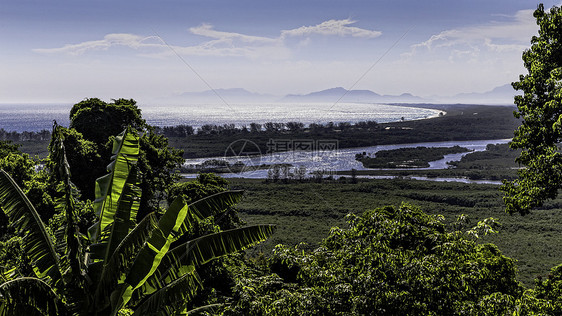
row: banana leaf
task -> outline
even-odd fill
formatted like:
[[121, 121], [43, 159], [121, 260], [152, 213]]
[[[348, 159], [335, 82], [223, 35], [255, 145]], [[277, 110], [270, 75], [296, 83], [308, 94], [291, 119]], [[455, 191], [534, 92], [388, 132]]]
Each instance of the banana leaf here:
[[181, 225], [188, 213], [188, 207], [181, 198], [177, 198], [170, 206], [158, 222], [158, 227], [152, 231], [150, 236], [135, 258], [134, 262], [129, 271], [125, 280], [125, 286], [116, 290], [118, 292], [111, 295], [118, 298], [113, 305], [114, 316], [130, 299], [134, 290], [142, 286], [146, 280], [151, 276], [158, 267], [163, 257], [168, 251], [171, 244], [176, 238]]
[[168, 252], [164, 257], [156, 270], [139, 291], [145, 294], [150, 294], [166, 286], [187, 273], [186, 267], [193, 266], [199, 266], [221, 256], [237, 252], [248, 248], [260, 242], [265, 240], [275, 232], [275, 225], [257, 225], [233, 229], [207, 235], [191, 240], [176, 247]]
[[243, 196], [244, 192], [243, 190], [230, 190], [228, 191], [220, 192], [196, 201], [188, 205], [189, 207], [189, 214], [185, 219], [180, 228], [179, 235], [180, 236], [190, 231], [192, 227], [191, 218], [190, 214], [202, 220], [208, 217], [220, 214], [224, 212], [229, 208], [232, 207], [240, 201]]
[[178, 311], [181, 311], [189, 300], [190, 300], [195, 296], [197, 288], [201, 287], [201, 283], [199, 278], [197, 275], [193, 266], [189, 266], [186, 270], [185, 274], [170, 284], [151, 295], [135, 309], [134, 315], [176, 315]]
[[135, 219], [140, 205], [141, 191], [139, 181], [137, 177], [137, 171], [135, 166], [133, 166], [130, 171], [127, 180], [124, 185], [114, 217], [114, 221], [112, 225], [110, 225], [111, 231], [105, 253], [104, 258], [104, 262], [108, 261], [113, 254], [115, 250], [125, 237], [129, 234], [129, 230], [135, 226]]
[[[53, 149], [51, 155], [51, 159], [54, 164], [56, 170], [58, 170], [59, 177], [63, 182], [63, 190], [64, 196], [58, 199], [56, 209], [64, 214], [66, 218], [66, 224], [60, 227], [60, 231], [56, 231], [55, 235], [60, 243], [58, 250], [65, 254], [59, 262], [61, 270], [65, 275], [62, 280], [67, 280], [68, 272], [70, 272], [70, 278], [75, 281], [71, 283], [84, 283], [85, 279], [81, 278], [84, 269], [82, 247], [76, 220], [75, 202], [74, 195], [78, 194], [77, 189], [71, 182], [71, 177], [70, 166], [67, 159], [64, 142], [64, 135], [62, 131], [62, 127], [55, 122], [53, 128]], [[61, 236], [62, 229], [65, 236]]]
[[105, 309], [110, 303], [110, 295], [118, 286], [120, 281], [133, 264], [135, 257], [147, 240], [154, 229], [158, 228], [158, 222], [155, 213], [151, 213], [144, 218], [122, 241], [112, 255], [109, 260], [105, 261], [102, 269], [101, 276], [97, 282], [97, 286], [95, 296], [96, 307], [99, 311]]
[[[94, 209], [99, 219], [100, 220], [89, 229], [90, 239], [95, 243], [108, 243], [111, 235], [116, 218], [116, 214], [120, 211], [124, 211], [129, 215], [129, 220], [123, 220], [125, 215], [117, 215], [120, 221], [120, 226], [117, 232], [121, 237], [125, 236], [131, 228], [138, 209], [138, 201], [139, 194], [136, 188], [137, 180], [136, 176], [130, 176], [131, 170], [138, 160], [139, 150], [139, 138], [136, 132], [127, 129], [119, 136], [115, 138], [113, 149], [113, 160], [108, 167], [108, 174], [96, 180], [96, 198], [94, 202]], [[114, 245], [109, 245], [104, 249], [102, 257], [106, 259], [111, 255], [107, 249], [114, 249], [121, 240], [117, 238], [113, 238]], [[100, 253], [95, 253], [91, 258], [100, 258]], [[119, 206], [122, 202], [127, 205]]]
[[228, 191], [220, 192], [201, 199], [189, 204], [189, 209], [190, 213], [195, 215], [202, 219], [206, 218], [213, 215], [219, 214], [238, 203], [243, 196], [244, 190], [230, 190]]
[[63, 304], [50, 286], [41, 279], [25, 277], [6, 282], [0, 285], [0, 316], [27, 315], [52, 315], [54, 316], [63, 315], [67, 312]]
[[39, 215], [27, 197], [11, 177], [4, 171], [0, 169], [0, 205], [8, 217], [11, 226], [15, 228], [18, 233], [22, 235], [24, 249], [30, 260], [37, 277], [42, 278], [49, 278], [52, 284], [56, 286], [61, 279], [61, 275], [59, 263], [59, 257], [55, 251], [53, 242], [45, 227]]

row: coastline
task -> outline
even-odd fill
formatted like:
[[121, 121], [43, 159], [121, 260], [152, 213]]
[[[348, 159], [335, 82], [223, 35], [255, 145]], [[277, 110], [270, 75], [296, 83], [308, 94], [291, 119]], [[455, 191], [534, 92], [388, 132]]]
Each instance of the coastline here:
[[[144, 119], [152, 126], [165, 126], [190, 125], [196, 129], [206, 124], [234, 124], [239, 127], [253, 123], [278, 122], [286, 123], [292, 121], [307, 124], [332, 122], [336, 124], [342, 122], [354, 123], [365, 120], [374, 120], [380, 123], [397, 122], [402, 118], [406, 121], [438, 117], [440, 110], [404, 104], [383, 104], [350, 102], [340, 103], [335, 106], [329, 103], [313, 103], [255, 103], [226, 105], [222, 104], [204, 104], [166, 105], [138, 105]], [[0, 127], [9, 132], [38, 132], [51, 129], [53, 120], [57, 120], [60, 125], [68, 126], [69, 120], [68, 116], [73, 104], [66, 103], [56, 104], [24, 103], [20, 104], [8, 103], [0, 103]]]
[[[497, 106], [448, 104], [448, 105], [405, 104], [400, 106], [411, 107], [432, 107], [433, 115], [425, 119], [408, 120], [385, 123], [376, 123], [372, 125], [355, 127], [344, 124], [341, 129], [335, 124], [330, 127], [328, 124], [315, 129], [308, 128], [292, 131], [287, 130], [251, 132], [240, 129], [231, 130], [227, 133], [203, 135], [198, 134], [188, 135], [184, 137], [168, 137], [170, 146], [184, 150], [184, 158], [223, 157], [230, 145], [238, 141], [243, 140], [256, 144], [260, 153], [268, 153], [268, 144], [272, 140], [287, 141], [285, 140], [336, 141], [339, 149], [355, 148], [395, 144], [405, 144], [442, 141], [453, 141], [499, 139], [512, 138], [514, 129], [521, 123], [513, 115], [513, 107]], [[15, 141], [21, 145], [23, 152], [42, 157], [46, 156], [47, 141]], [[49, 119], [49, 128], [53, 123]]]
[[231, 156], [227, 150], [238, 142], [243, 141], [258, 148], [260, 153], [270, 152], [272, 141], [287, 141], [306, 140], [314, 142], [325, 141], [334, 141], [340, 149], [396, 144], [405, 144], [444, 141], [454, 141], [500, 139], [512, 138], [514, 130], [520, 125], [520, 121], [513, 117], [513, 108], [477, 105], [447, 105], [437, 111], [444, 111], [448, 114], [426, 119], [385, 123], [378, 123], [368, 126], [345, 126], [341, 128], [337, 126], [324, 126], [320, 128], [307, 128], [295, 131], [265, 131], [254, 133], [238, 130], [228, 133], [209, 135], [201, 135], [197, 134], [179, 138], [170, 137], [170, 144], [174, 147], [184, 150], [184, 159], [196, 158]]

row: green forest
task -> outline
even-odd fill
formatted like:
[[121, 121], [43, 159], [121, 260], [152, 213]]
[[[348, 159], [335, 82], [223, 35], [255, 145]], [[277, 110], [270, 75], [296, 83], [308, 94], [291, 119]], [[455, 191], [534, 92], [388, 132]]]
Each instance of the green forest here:
[[[447, 115], [419, 121], [378, 124], [372, 122], [308, 127], [294, 122], [251, 130], [208, 126], [197, 135], [187, 126], [160, 128], [148, 125], [134, 99], [118, 98], [108, 102], [95, 98], [84, 99], [71, 107], [68, 128], [54, 122], [52, 131], [27, 135], [24, 141], [0, 140], [0, 315], [562, 315], [562, 201], [557, 194], [562, 185], [562, 155], [559, 146], [562, 136], [562, 8], [546, 10], [540, 4], [534, 15], [540, 31], [522, 57], [527, 73], [511, 85], [523, 94], [513, 97], [517, 108], [457, 105], [446, 106]], [[183, 179], [180, 172], [185, 158], [222, 155], [226, 145], [243, 135], [265, 149], [267, 139], [278, 136], [337, 139], [343, 148], [381, 144], [450, 140], [513, 138], [509, 145], [489, 145], [486, 151], [468, 154], [445, 170], [348, 170], [335, 177], [252, 179], [226, 179], [212, 173], [199, 173], [196, 179]], [[357, 156], [366, 167], [422, 167], [446, 154], [468, 151], [458, 146], [438, 149], [422, 148], [382, 152], [375, 157]], [[423, 181], [411, 180], [415, 176], [502, 180], [503, 185]], [[363, 175], [382, 175], [398, 176], [392, 179], [363, 179]]]

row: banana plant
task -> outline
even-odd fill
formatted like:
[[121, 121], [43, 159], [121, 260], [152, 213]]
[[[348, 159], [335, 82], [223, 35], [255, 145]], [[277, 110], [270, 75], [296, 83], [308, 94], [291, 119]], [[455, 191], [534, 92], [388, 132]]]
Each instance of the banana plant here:
[[[139, 154], [139, 139], [137, 133], [128, 129], [114, 140], [112, 161], [108, 167], [108, 174], [96, 180], [96, 196], [94, 207], [98, 221], [89, 229], [87, 239], [77, 230], [70, 172], [64, 154], [64, 143], [61, 138], [56, 142], [59, 155], [52, 155], [57, 161], [64, 188], [64, 197], [60, 202], [66, 218], [63, 241], [65, 253], [57, 253], [54, 242], [32, 204], [11, 177], [0, 169], [0, 207], [6, 214], [11, 224], [23, 238], [23, 248], [33, 267], [34, 276], [17, 277], [10, 271], [2, 273], [4, 282], [0, 286], [0, 315], [117, 315], [126, 310], [133, 311], [135, 315], [165, 315], [188, 314], [186, 306], [201, 285], [195, 268], [218, 257], [248, 248], [268, 238], [274, 231], [274, 225], [258, 225], [239, 228], [206, 235], [190, 240], [185, 240], [196, 221], [220, 215], [239, 201], [244, 193], [240, 191], [225, 191], [187, 205], [180, 197], [174, 200], [163, 214], [151, 213], [136, 223], [141, 192], [138, 186], [136, 164]], [[53, 137], [63, 137], [54, 127]]]

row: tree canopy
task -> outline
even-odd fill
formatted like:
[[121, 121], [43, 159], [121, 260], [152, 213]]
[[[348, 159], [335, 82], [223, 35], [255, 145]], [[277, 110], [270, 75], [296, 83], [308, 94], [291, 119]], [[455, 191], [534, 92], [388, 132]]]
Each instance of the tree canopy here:
[[[235, 301], [223, 315], [510, 315], [518, 309], [524, 315], [528, 312], [549, 312], [547, 301], [532, 297], [531, 302], [524, 301], [528, 295], [516, 279], [515, 261], [503, 255], [495, 245], [477, 242], [477, 236], [493, 231], [494, 221], [485, 219], [473, 228], [464, 231], [457, 228], [465, 226], [462, 216], [456, 224], [457, 229], [447, 229], [442, 216], [425, 214], [419, 207], [404, 203], [400, 207], [389, 206], [367, 211], [359, 215], [348, 215], [349, 228], [333, 227], [328, 235], [317, 248], [307, 252], [304, 247], [277, 246], [263, 275], [247, 268], [246, 275], [237, 279]], [[547, 291], [551, 296], [556, 292]]]
[[169, 146], [168, 139], [162, 135], [155, 134], [154, 129], [141, 117], [141, 112], [134, 99], [114, 99], [108, 103], [97, 98], [88, 98], [74, 105], [70, 112], [70, 127], [65, 132], [66, 149], [72, 173], [72, 180], [81, 191], [84, 198], [93, 200], [94, 194], [93, 182], [89, 179], [100, 177], [105, 174], [107, 163], [111, 156], [113, 136], [119, 134], [124, 128], [128, 126], [141, 134], [140, 141], [141, 151], [138, 164], [139, 171], [140, 187], [142, 191], [141, 206], [142, 212], [138, 214], [141, 217], [158, 208], [161, 202], [165, 200], [167, 189], [179, 178], [174, 172], [183, 162], [183, 152]]
[[125, 127], [130, 126], [136, 130], [141, 130], [146, 127], [146, 122], [141, 116], [141, 111], [137, 106], [135, 100], [122, 98], [115, 100], [114, 98], [111, 103], [107, 103], [97, 98], [88, 98], [74, 105], [70, 112], [70, 127], [82, 134], [86, 139], [98, 144], [103, 144], [107, 143], [110, 136], [118, 135]]
[[515, 116], [522, 119], [522, 124], [515, 132], [515, 136], [510, 144], [511, 148], [523, 150], [517, 160], [523, 167], [519, 172], [519, 179], [511, 182], [506, 182], [502, 188], [505, 194], [506, 211], [510, 213], [518, 212], [525, 215], [534, 207], [542, 205], [546, 200], [555, 198], [562, 187], [562, 154], [558, 146], [562, 138], [562, 10], [555, 6], [547, 12], [541, 3], [534, 13], [539, 30], [538, 35], [531, 39], [532, 46], [524, 52], [522, 57], [528, 74], [520, 76], [519, 81], [512, 84], [515, 89], [523, 91], [523, 95], [514, 97], [517, 108]]

